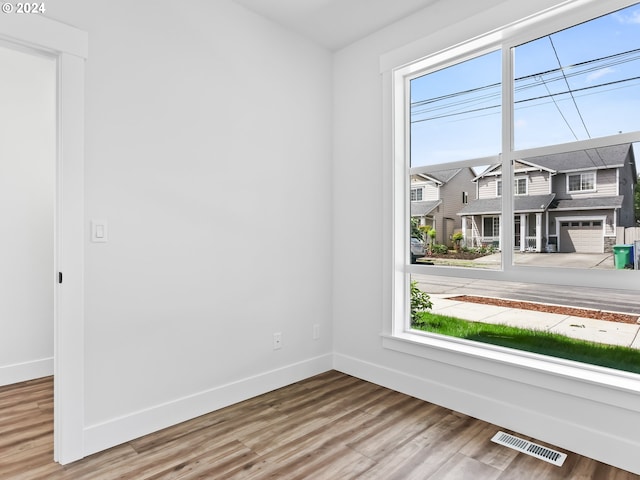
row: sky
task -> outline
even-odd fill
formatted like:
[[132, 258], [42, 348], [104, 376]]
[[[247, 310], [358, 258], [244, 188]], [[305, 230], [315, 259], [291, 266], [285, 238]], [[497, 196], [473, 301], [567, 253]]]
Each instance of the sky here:
[[[619, 11], [519, 46], [514, 49], [515, 82], [514, 149], [529, 148], [640, 130], [640, 9], [640, 3]], [[497, 51], [415, 79], [411, 83], [412, 120], [411, 135], [412, 166], [437, 164], [499, 154], [501, 149], [500, 105], [501, 85], [501, 51]]]

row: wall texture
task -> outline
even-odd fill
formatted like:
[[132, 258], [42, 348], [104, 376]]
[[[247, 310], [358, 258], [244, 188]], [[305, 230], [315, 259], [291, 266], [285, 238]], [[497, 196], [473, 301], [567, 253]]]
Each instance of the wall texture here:
[[0, 47], [0, 60], [3, 72], [0, 82], [0, 205], [0, 262], [2, 274], [0, 280], [0, 386], [53, 374], [53, 317], [54, 193], [55, 151], [56, 60], [26, 52]]
[[[89, 32], [89, 57], [86, 64], [86, 199], [85, 426], [86, 454], [164, 426], [295, 381], [331, 367], [331, 153], [331, 54], [226, 0], [172, 3], [152, 1], [95, 3], [78, 0], [62, 0], [48, 6], [48, 16]], [[108, 243], [89, 243], [89, 223], [94, 218], [108, 221]], [[282, 332], [283, 348], [274, 352], [271, 340], [275, 332]], [[320, 325], [320, 339], [313, 340], [313, 324]]]

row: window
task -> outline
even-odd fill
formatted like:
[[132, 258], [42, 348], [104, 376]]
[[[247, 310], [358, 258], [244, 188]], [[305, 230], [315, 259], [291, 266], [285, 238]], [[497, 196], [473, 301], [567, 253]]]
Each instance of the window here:
[[423, 188], [412, 188], [411, 191], [411, 201], [422, 201], [423, 199]]
[[570, 192], [596, 191], [596, 172], [589, 172], [585, 173], [573, 174], [567, 175], [567, 191]]
[[521, 178], [516, 178], [514, 182], [514, 195], [526, 195], [527, 193], [527, 178], [525, 177], [519, 177]]
[[[620, 228], [635, 228], [635, 216], [627, 187], [623, 192], [619, 185], [636, 184], [636, 152], [640, 139], [640, 122], [629, 100], [640, 98], [640, 37], [631, 19], [640, 18], [640, 3], [611, 13], [600, 2], [586, 0], [593, 12], [592, 20], [577, 15], [585, 2], [573, 2], [571, 15], [557, 14], [553, 22], [532, 18], [497, 35], [486, 35], [393, 70], [395, 97], [394, 145], [405, 146], [395, 150], [399, 192], [394, 212], [399, 242], [408, 250], [407, 176], [467, 169], [473, 171], [466, 185], [447, 180], [440, 185], [441, 201], [430, 212], [447, 211], [441, 232], [433, 232], [429, 261], [403, 265], [393, 285], [408, 299], [407, 282], [398, 280], [405, 275], [412, 281], [428, 276], [461, 277], [460, 269], [474, 269], [473, 278], [493, 280], [502, 278], [525, 283], [552, 283], [580, 286], [606, 285], [623, 291], [640, 290], [640, 272], [614, 268], [611, 252]], [[393, 332], [414, 332], [405, 306], [399, 306]], [[596, 254], [601, 256], [572, 256], [546, 255], [555, 252]], [[458, 246], [472, 257], [454, 261]], [[446, 238], [453, 239], [455, 231], [458, 244], [446, 244]], [[565, 307], [579, 299], [565, 298]], [[565, 24], [552, 30], [546, 26]], [[411, 188], [411, 201], [417, 197]]]
[[483, 236], [491, 238], [494, 237], [499, 237], [499, 221], [500, 217], [495, 216], [491, 217], [483, 217]]

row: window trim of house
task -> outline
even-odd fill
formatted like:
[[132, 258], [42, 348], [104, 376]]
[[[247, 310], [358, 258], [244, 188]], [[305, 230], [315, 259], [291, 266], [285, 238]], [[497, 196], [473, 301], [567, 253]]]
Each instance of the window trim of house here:
[[[597, 191], [597, 173], [594, 169], [590, 171], [570, 173], [566, 173], [566, 190], [568, 194], [592, 193]], [[583, 175], [592, 175], [593, 179], [593, 187], [589, 189], [582, 189], [583, 179]], [[570, 189], [570, 177], [580, 176], [580, 188], [576, 190]]]
[[[424, 199], [424, 186], [412, 186], [411, 189], [410, 193], [411, 199], [412, 202], [423, 201]], [[415, 199], [413, 198], [414, 194], [415, 191]], [[420, 198], [417, 197], [419, 196]]]
[[[628, 391], [640, 392], [640, 376], [633, 374], [545, 356], [416, 331], [409, 328], [408, 290], [411, 274], [426, 274], [425, 267], [408, 263], [407, 231], [409, 199], [407, 194], [409, 129], [406, 123], [409, 103], [408, 93], [411, 79], [464, 61], [501, 48], [503, 52], [503, 85], [510, 84], [512, 77], [509, 59], [513, 47], [633, 4], [638, 0], [613, 0], [605, 6], [595, 0], [569, 0], [556, 6], [471, 39], [464, 39], [462, 31], [441, 33], [453, 47], [434, 50], [430, 45], [443, 45], [433, 34], [423, 43], [417, 42], [409, 46], [406, 52], [393, 52], [381, 58], [383, 85], [391, 93], [386, 98], [389, 103], [384, 112], [388, 114], [387, 130], [390, 140], [385, 141], [386, 150], [393, 159], [390, 170], [390, 185], [385, 197], [390, 201], [389, 219], [391, 227], [390, 258], [389, 265], [391, 272], [385, 285], [390, 293], [384, 309], [390, 313], [382, 326], [383, 347], [408, 354], [447, 362], [491, 374], [492, 370], [479, 367], [483, 360], [509, 365], [510, 372], [534, 371], [546, 389], [552, 382], [559, 392], [571, 393], [551, 378], [558, 376]], [[604, 283], [614, 288], [630, 289], [628, 272], [610, 271], [593, 272], [515, 265], [511, 249], [503, 249], [501, 268], [496, 270], [465, 269], [463, 275], [468, 278], [536, 283], [548, 283], [551, 277], [559, 285], [598, 287]], [[616, 143], [631, 143], [640, 141], [640, 132], [627, 133], [557, 145], [550, 145], [516, 151], [512, 149], [511, 122], [513, 113], [510, 108], [503, 108], [503, 146], [499, 156], [463, 160], [419, 168], [426, 172], [440, 168], [454, 168], [501, 163], [503, 176], [515, 179], [513, 161], [528, 158], [589, 148], [597, 148]], [[514, 214], [512, 198], [514, 185], [510, 181], [503, 183], [501, 218], [512, 218]], [[454, 267], [439, 267], [428, 272], [445, 277], [461, 276], [460, 270]], [[501, 222], [501, 239], [513, 238], [513, 222]], [[414, 61], [407, 61], [408, 52], [416, 52], [416, 44], [423, 44], [424, 52]], [[509, 88], [504, 88], [504, 105], [512, 105], [513, 95]], [[393, 65], [393, 58], [404, 60]]]
[[[529, 177], [525, 175], [519, 175], [514, 177], [514, 195], [517, 196], [528, 195], [528, 189]], [[517, 186], [520, 181], [524, 181], [524, 193], [519, 193], [519, 188], [518, 190]]]

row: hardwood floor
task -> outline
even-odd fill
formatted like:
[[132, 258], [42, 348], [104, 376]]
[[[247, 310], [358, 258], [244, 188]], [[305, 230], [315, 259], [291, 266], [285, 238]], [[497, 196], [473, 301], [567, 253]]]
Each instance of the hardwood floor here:
[[562, 479], [639, 479], [635, 475], [571, 453], [561, 468], [490, 442], [490, 438], [501, 428], [338, 372], [331, 371], [110, 449], [63, 467], [53, 462], [53, 378], [40, 379], [0, 388], [0, 478], [13, 480], [188, 479], [385, 479], [455, 480]]

